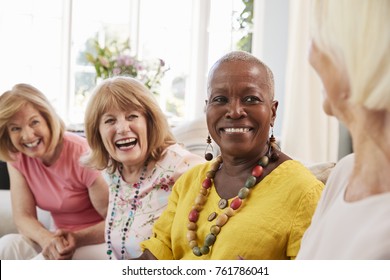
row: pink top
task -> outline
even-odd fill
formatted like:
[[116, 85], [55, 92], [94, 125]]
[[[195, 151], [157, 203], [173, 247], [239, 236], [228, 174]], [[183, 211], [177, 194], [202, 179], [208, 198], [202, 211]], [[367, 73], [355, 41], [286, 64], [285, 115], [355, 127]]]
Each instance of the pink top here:
[[69, 230], [77, 230], [88, 227], [102, 221], [103, 219], [94, 208], [89, 197], [88, 189], [99, 175], [99, 171], [94, 170], [81, 166], [79, 162], [80, 157], [87, 151], [88, 145], [85, 139], [75, 134], [66, 132], [64, 136], [64, 144], [59, 158], [52, 166], [45, 166], [41, 160], [29, 157], [21, 153], [17, 155], [17, 160], [11, 163], [25, 178], [29, 187], [35, 198], [37, 207], [51, 212], [56, 227]]

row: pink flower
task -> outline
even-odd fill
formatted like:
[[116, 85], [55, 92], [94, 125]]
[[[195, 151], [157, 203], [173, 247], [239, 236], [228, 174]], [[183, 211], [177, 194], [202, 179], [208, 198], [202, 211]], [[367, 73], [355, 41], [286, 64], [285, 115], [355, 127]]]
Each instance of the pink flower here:
[[98, 58], [100, 63], [104, 66], [104, 67], [109, 68], [110, 64], [109, 66], [109, 62], [107, 58], [100, 56]]
[[121, 73], [121, 69], [117, 67], [113, 69], [113, 74], [115, 75], [119, 75]]

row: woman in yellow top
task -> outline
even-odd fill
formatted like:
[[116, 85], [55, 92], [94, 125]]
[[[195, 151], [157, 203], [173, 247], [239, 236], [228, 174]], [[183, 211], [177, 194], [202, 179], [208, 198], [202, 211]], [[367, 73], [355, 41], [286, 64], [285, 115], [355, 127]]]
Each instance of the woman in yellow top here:
[[229, 53], [216, 62], [210, 72], [208, 82], [208, 99], [206, 103], [206, 113], [208, 129], [212, 139], [220, 146], [221, 156], [212, 161], [197, 166], [183, 174], [176, 183], [170, 196], [168, 206], [154, 226], [153, 235], [150, 239], [141, 243], [143, 253], [139, 259], [294, 259], [298, 253], [302, 236], [309, 225], [316, 206], [324, 186], [301, 163], [293, 160], [279, 150], [273, 136], [269, 137], [269, 133], [274, 124], [278, 103], [274, 98], [274, 89], [273, 74], [267, 66], [251, 54], [239, 51]]

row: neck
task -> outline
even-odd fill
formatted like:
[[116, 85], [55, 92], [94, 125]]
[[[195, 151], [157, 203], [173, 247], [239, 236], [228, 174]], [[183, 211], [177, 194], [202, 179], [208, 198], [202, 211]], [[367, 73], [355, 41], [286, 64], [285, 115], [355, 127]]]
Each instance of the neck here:
[[56, 162], [60, 156], [62, 149], [63, 145], [62, 141], [60, 142], [59, 142], [53, 150], [42, 158], [43, 165], [50, 166]]
[[143, 162], [137, 165], [130, 165], [132, 166], [127, 165], [123, 165], [123, 167], [121, 171], [121, 175], [123, 180], [128, 183], [135, 183], [139, 181], [140, 179], [141, 174], [144, 172], [146, 172], [149, 165], [147, 162]]
[[390, 113], [385, 111], [372, 111], [361, 108], [357, 110], [355, 121], [349, 125], [353, 141], [353, 148], [355, 152], [355, 161], [352, 175], [346, 191], [345, 199], [348, 201], [356, 201], [372, 195], [388, 192], [390, 192], [390, 176], [388, 170], [390, 170], [390, 150], [388, 144], [390, 141], [390, 132], [388, 128], [390, 124]]

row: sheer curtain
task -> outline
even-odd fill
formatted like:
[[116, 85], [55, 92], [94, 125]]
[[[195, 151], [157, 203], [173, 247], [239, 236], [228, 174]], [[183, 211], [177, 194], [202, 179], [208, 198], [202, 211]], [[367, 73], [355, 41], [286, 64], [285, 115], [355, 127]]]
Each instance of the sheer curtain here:
[[322, 105], [322, 86], [320, 80], [308, 62], [308, 55], [310, 39], [309, 32], [310, 1], [303, 1], [295, 0], [290, 2], [289, 29], [288, 56], [287, 60], [286, 81], [285, 106], [281, 143], [281, 147], [284, 152], [296, 159], [300, 160], [305, 163], [313, 163], [337, 160], [338, 146], [338, 121], [333, 117], [329, 117], [323, 112]]

